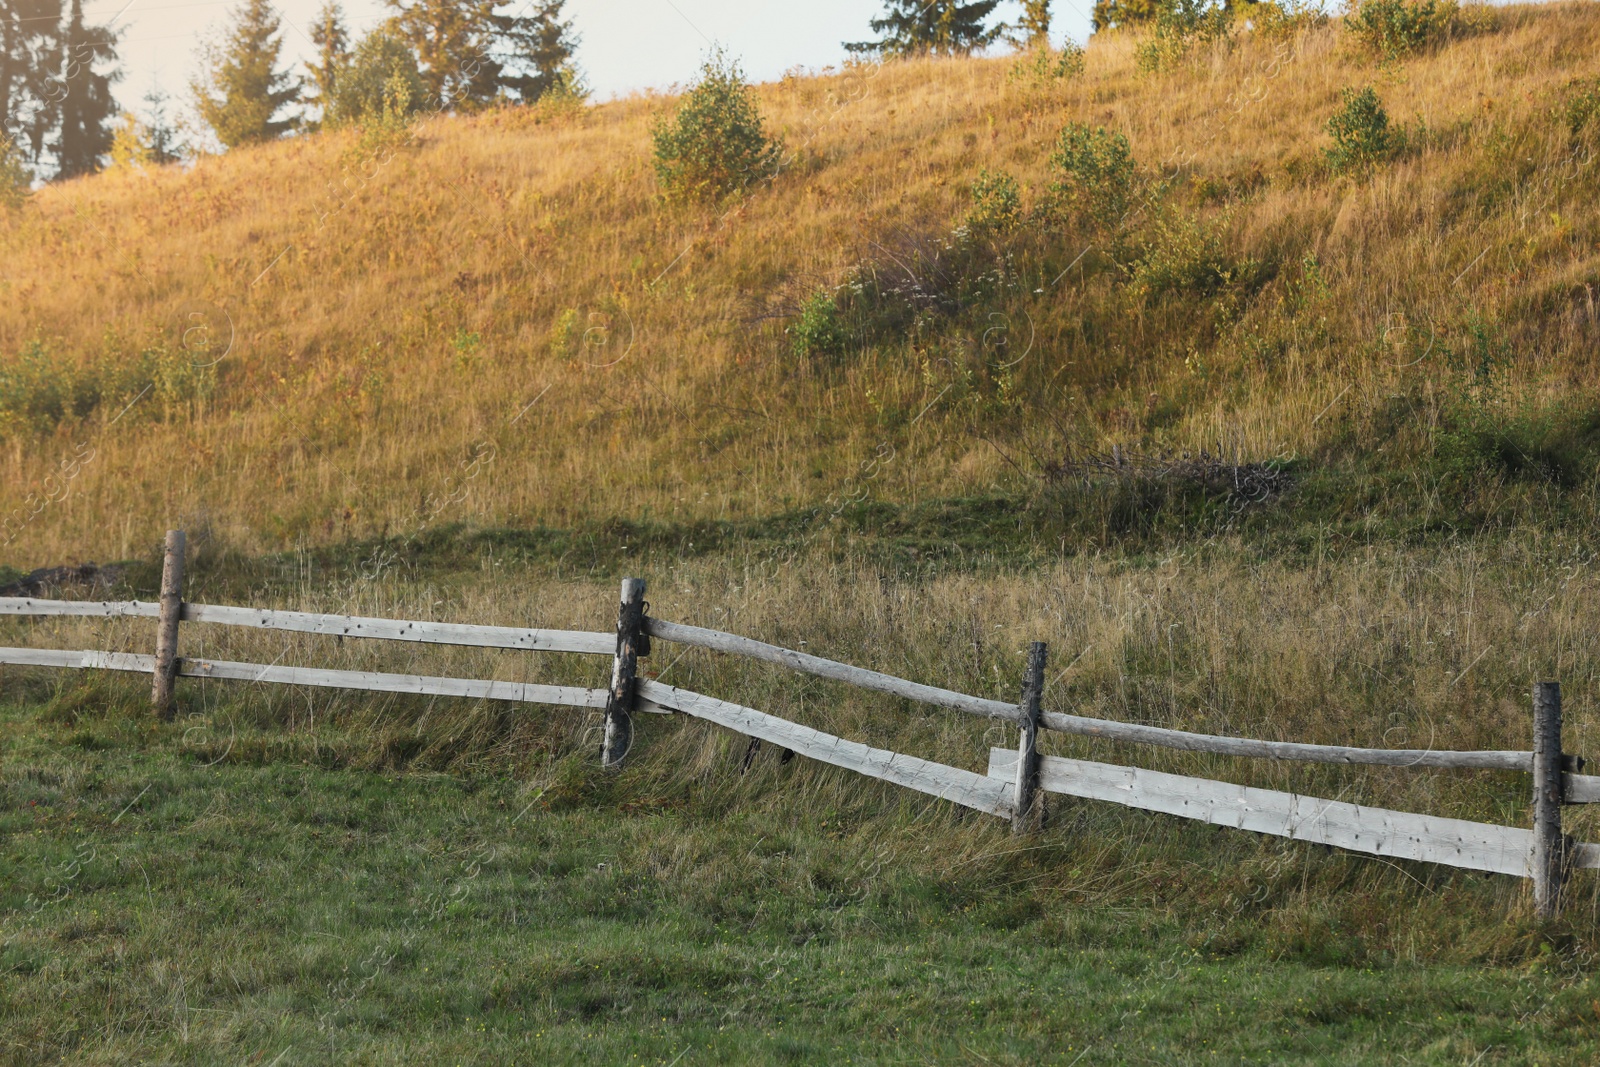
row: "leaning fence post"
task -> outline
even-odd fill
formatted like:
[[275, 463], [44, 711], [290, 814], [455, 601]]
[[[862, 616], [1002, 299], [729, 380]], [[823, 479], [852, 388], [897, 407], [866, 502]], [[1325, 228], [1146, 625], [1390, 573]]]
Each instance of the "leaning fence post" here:
[[1535, 685], [1533, 694], [1534, 714], [1533, 786], [1534, 841], [1532, 861], [1536, 915], [1541, 918], [1550, 919], [1559, 916], [1562, 890], [1566, 874], [1566, 849], [1561, 824], [1561, 805], [1564, 794], [1560, 687], [1558, 682], [1540, 682]]
[[609, 769], [619, 768], [632, 745], [632, 715], [635, 705], [637, 657], [648, 654], [647, 639], [643, 633], [645, 581], [628, 577], [622, 581], [612, 682], [606, 707], [602, 756], [602, 767]]
[[1014, 797], [1013, 830], [1019, 834], [1039, 830], [1043, 820], [1043, 803], [1038, 789], [1039, 765], [1037, 739], [1041, 700], [1048, 646], [1043, 642], [1033, 642], [1030, 647], [1020, 706], [1021, 734]]
[[170, 720], [175, 712], [174, 690], [177, 665], [178, 632], [181, 613], [184, 561], [186, 538], [183, 530], [169, 530], [165, 537], [159, 605], [159, 619], [152, 687], [152, 705], [162, 720]]

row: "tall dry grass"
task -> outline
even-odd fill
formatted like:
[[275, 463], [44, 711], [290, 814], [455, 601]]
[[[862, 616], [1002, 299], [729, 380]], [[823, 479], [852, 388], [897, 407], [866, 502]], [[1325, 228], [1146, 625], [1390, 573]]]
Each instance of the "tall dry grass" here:
[[[1570, 80], [1593, 72], [1600, 17], [1588, 4], [1486, 10], [1481, 32], [1388, 67], [1350, 47], [1335, 24], [1272, 40], [1249, 37], [1163, 75], [1140, 74], [1132, 37], [1096, 36], [1082, 77], [1044, 90], [1009, 78], [1010, 60], [928, 60], [859, 67], [760, 86], [761, 106], [794, 155], [786, 173], [738, 202], [704, 210], [662, 203], [651, 176], [649, 126], [674, 100], [639, 96], [554, 122], [516, 111], [426, 121], [418, 145], [382, 162], [354, 157], [350, 136], [323, 133], [131, 179], [110, 175], [43, 189], [22, 214], [0, 220], [0, 362], [37, 338], [64, 367], [124, 358], [149, 345], [214, 366], [210, 392], [164, 401], [157, 389], [126, 411], [111, 402], [48, 433], [11, 432], [0, 451], [0, 512], [26, 518], [4, 558], [17, 565], [136, 554], [168, 525], [203, 518], [244, 546], [265, 547], [413, 529], [447, 520], [563, 525], [613, 517], [702, 518], [759, 514], [866, 491], [897, 500], [983, 491], [1016, 478], [990, 444], [1069, 412], [1105, 439], [1225, 445], [1254, 456], [1316, 453], [1343, 418], [1361, 435], [1394, 394], [1431, 396], [1430, 344], [1475, 313], [1501, 322], [1517, 353], [1517, 387], [1529, 395], [1568, 396], [1594, 387], [1597, 212], [1590, 158], [1571, 155], [1551, 114]], [[1176, 300], [1130, 307], [1107, 274], [1072, 277], [996, 307], [999, 319], [885, 343], [834, 368], [797, 362], [775, 314], [908, 237], [938, 240], [960, 222], [978, 168], [1008, 168], [1039, 196], [1054, 135], [1070, 119], [1124, 130], [1148, 175], [1176, 181], [1176, 204], [1221, 234], [1229, 253], [1271, 265], [1265, 287], [1232, 303]], [[1320, 170], [1324, 123], [1346, 86], [1375, 83], [1395, 119], [1416, 131], [1414, 152], [1359, 183]], [[1006, 395], [955, 405], [995, 323], [1020, 348], [1025, 326], [1034, 343]], [[1297, 262], [1314, 255], [1327, 291], [1291, 313]], [[1425, 405], [1393, 447], [1423, 451], [1430, 417]]]

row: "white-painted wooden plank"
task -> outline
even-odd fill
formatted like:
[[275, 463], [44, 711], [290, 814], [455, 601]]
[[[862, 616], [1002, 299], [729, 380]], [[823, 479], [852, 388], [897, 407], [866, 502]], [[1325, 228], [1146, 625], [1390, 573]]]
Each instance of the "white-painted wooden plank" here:
[[[475, 680], [368, 672], [320, 669], [184, 658], [179, 661], [179, 676], [359, 690], [547, 704], [604, 709], [608, 690], [488, 680]], [[0, 663], [150, 673], [154, 668], [154, 657], [140, 654], [0, 648]]]
[[1571, 804], [1600, 803], [1600, 777], [1594, 776], [1568, 773], [1563, 775], [1564, 803]]
[[[1528, 877], [1533, 835], [1526, 829], [1402, 812], [1160, 772], [1059, 757], [1044, 757], [1040, 785], [1046, 790], [1253, 831], [1383, 856], [1439, 863], [1465, 868]], [[1010, 749], [991, 749], [989, 775], [1007, 783], [1014, 774], [1016, 753]]]
[[644, 700], [700, 718], [824, 762], [1009, 819], [1012, 807], [1012, 790], [1009, 783], [994, 781], [987, 776], [839, 738], [756, 710], [646, 679], [639, 679], [639, 694]]
[[184, 604], [183, 620], [323, 635], [465, 646], [592, 654], [610, 656], [615, 652], [616, 634], [399, 620], [200, 604]]
[[1576, 844], [1573, 866], [1580, 869], [1600, 869], [1600, 845], [1589, 843], [1580, 843]]
[[0, 597], [0, 615], [43, 616], [132, 617], [159, 617], [159, 604], [133, 601], [124, 602], [67, 601], [35, 598]]

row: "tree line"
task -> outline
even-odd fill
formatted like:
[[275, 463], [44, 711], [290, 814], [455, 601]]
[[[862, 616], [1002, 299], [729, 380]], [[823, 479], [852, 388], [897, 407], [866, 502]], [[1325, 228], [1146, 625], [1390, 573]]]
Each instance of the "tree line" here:
[[[226, 148], [276, 139], [293, 133], [421, 112], [466, 112], [497, 104], [530, 104], [550, 93], [585, 94], [573, 59], [580, 40], [563, 13], [566, 0], [545, 0], [507, 14], [508, 0], [385, 0], [393, 14], [358, 40], [352, 35], [338, 0], [328, 0], [307, 32], [317, 53], [298, 71], [284, 61], [282, 23], [269, 0], [239, 0], [221, 37], [200, 49], [200, 73], [191, 84], [195, 110], [213, 137]], [[85, 23], [81, 0], [0, 0], [0, 170], [17, 176], [69, 178], [97, 171], [108, 161], [162, 163], [177, 159], [181, 148], [160, 94], [149, 94], [142, 117], [119, 108], [110, 87], [121, 78], [117, 48], [121, 29]], [[1048, 44], [1051, 0], [1025, 0], [1016, 24], [993, 21], [1000, 0], [886, 0], [883, 14], [870, 22], [875, 40], [844, 44], [850, 52], [892, 57], [922, 54], [965, 54], [988, 47], [1003, 37], [1025, 48]], [[1095, 30], [1156, 19], [1166, 9], [1197, 0], [1096, 0]]]

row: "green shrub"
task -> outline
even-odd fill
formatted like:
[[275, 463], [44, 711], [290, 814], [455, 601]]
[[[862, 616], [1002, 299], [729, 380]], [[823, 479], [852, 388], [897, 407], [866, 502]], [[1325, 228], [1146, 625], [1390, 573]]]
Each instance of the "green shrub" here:
[[965, 226], [968, 233], [975, 236], [994, 236], [1010, 232], [1019, 226], [1023, 218], [1020, 188], [1014, 176], [1002, 171], [993, 173], [983, 168], [971, 187], [972, 205], [966, 217]]
[[1389, 118], [1373, 88], [1366, 87], [1359, 90], [1348, 88], [1342, 92], [1343, 107], [1329, 119], [1326, 127], [1335, 142], [1326, 151], [1326, 157], [1331, 168], [1338, 173], [1367, 171], [1376, 163], [1393, 155], [1403, 145], [1403, 134], [1391, 126]]
[[1136, 184], [1136, 167], [1127, 138], [1120, 134], [1073, 121], [1062, 130], [1049, 161], [1057, 176], [1050, 189], [1056, 209], [1065, 210], [1101, 229], [1118, 229], [1132, 202]]
[[1232, 12], [1225, 4], [1213, 4], [1210, 0], [1178, 0], [1169, 7], [1164, 9], [1156, 16], [1154, 32], [1140, 44], [1136, 52], [1137, 65], [1144, 72], [1157, 72], [1170, 69], [1182, 63], [1197, 47], [1230, 40], [1232, 32]]
[[848, 335], [842, 320], [834, 293], [823, 289], [809, 297], [802, 305], [799, 317], [790, 331], [794, 354], [802, 358], [813, 359], [841, 356], [848, 346]]
[[1209, 296], [1236, 282], [1249, 282], [1260, 272], [1259, 264], [1251, 258], [1236, 262], [1225, 252], [1218, 230], [1189, 213], [1166, 213], [1154, 223], [1148, 243], [1132, 267], [1132, 291], [1143, 300], [1169, 291]]
[[15, 359], [0, 363], [0, 439], [47, 434], [63, 423], [80, 422], [100, 412], [116, 410], [138, 399], [143, 412], [156, 412], [166, 418], [211, 395], [216, 381], [215, 364], [196, 364], [185, 350], [160, 342], [129, 355], [112, 346], [91, 361], [73, 361], [54, 354], [41, 340], [27, 343]]
[[1272, 40], [1290, 37], [1304, 30], [1323, 25], [1328, 21], [1329, 17], [1323, 7], [1308, 0], [1283, 0], [1279, 2], [1266, 1], [1251, 5], [1248, 9], [1252, 32]]
[[711, 199], [735, 192], [775, 170], [781, 150], [779, 144], [766, 136], [755, 97], [738, 65], [717, 48], [703, 62], [699, 81], [688, 93], [676, 113], [653, 129], [656, 174], [663, 188], [672, 195], [688, 199]]
[[395, 31], [381, 28], [367, 35], [356, 48], [347, 67], [340, 72], [326, 119], [329, 126], [378, 126], [403, 124], [424, 105], [427, 93], [409, 43]]
[[1085, 49], [1070, 39], [1065, 40], [1060, 51], [1054, 51], [1047, 47], [1035, 48], [1022, 55], [1014, 64], [1009, 74], [1010, 80], [1041, 86], [1068, 80], [1081, 76], [1085, 69], [1086, 59]]
[[0, 210], [16, 210], [22, 206], [30, 194], [32, 182], [32, 175], [25, 163], [22, 154], [11, 139], [0, 134]]
[[1568, 88], [1567, 94], [1559, 111], [1559, 116], [1566, 128], [1571, 145], [1576, 148], [1587, 134], [1600, 128], [1600, 78], [1573, 82]]
[[1388, 60], [1396, 60], [1438, 42], [1451, 30], [1458, 12], [1456, 0], [1353, 0], [1344, 18], [1344, 30], [1368, 49]]

